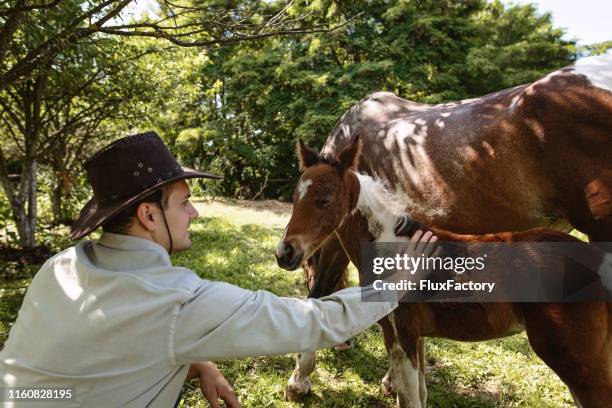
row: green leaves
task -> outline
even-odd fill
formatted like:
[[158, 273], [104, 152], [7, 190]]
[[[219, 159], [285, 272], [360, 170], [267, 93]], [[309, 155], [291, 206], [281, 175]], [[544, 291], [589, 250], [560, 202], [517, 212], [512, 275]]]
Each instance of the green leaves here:
[[[435, 103], [477, 96], [536, 79], [557, 68], [567, 65], [573, 58], [574, 44], [561, 39], [562, 31], [553, 27], [549, 15], [541, 15], [531, 6], [506, 6], [498, 1], [491, 3], [481, 0], [447, 1], [402, 1], [364, 0], [355, 2], [304, 1], [291, 4], [289, 14], [304, 15], [310, 25], [348, 23], [334, 32], [269, 39], [255, 43], [244, 43], [234, 47], [211, 49], [204, 64], [186, 69], [199, 70], [202, 91], [185, 106], [199, 106], [198, 116], [188, 109], [184, 111], [190, 128], [219, 129], [201, 162], [230, 170], [227, 178], [218, 185], [224, 193], [234, 194], [236, 188], [248, 198], [263, 189], [263, 196], [285, 198], [286, 182], [266, 183], [266, 179], [294, 181], [297, 174], [293, 145], [298, 136], [320, 147], [338, 119], [348, 108], [371, 92], [382, 90], [392, 91], [405, 98], [421, 102]], [[270, 11], [279, 10], [284, 3], [269, 3]], [[200, 150], [193, 147], [190, 154], [195, 157]], [[177, 146], [186, 156], [185, 146]]]

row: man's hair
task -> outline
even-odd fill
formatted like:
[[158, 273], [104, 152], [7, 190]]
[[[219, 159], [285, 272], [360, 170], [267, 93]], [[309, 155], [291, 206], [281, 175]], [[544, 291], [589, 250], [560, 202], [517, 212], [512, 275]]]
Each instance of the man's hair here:
[[102, 225], [103, 231], [106, 232], [126, 235], [128, 234], [136, 215], [138, 207], [143, 203], [161, 203], [162, 209], [166, 209], [168, 205], [168, 200], [173, 184], [169, 184], [162, 187], [125, 208], [111, 219]]

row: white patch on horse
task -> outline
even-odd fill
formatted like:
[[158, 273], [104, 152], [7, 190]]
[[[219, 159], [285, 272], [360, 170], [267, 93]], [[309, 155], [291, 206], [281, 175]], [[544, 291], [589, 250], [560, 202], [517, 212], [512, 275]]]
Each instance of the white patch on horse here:
[[306, 195], [308, 188], [312, 183], [312, 180], [308, 179], [300, 181], [297, 187], [298, 195], [298, 200], [301, 200]]
[[386, 395], [395, 394], [397, 393], [397, 389], [395, 383], [393, 379], [393, 369], [389, 368], [387, 372], [381, 381], [381, 385], [383, 389], [383, 391]]
[[382, 181], [376, 180], [369, 176], [356, 173], [360, 184], [360, 191], [355, 211], [359, 211], [365, 216], [368, 221], [368, 228], [377, 240], [387, 242], [401, 242], [405, 241], [405, 237], [397, 237], [393, 230], [398, 217], [404, 213], [405, 207], [403, 203], [399, 201], [395, 195], [387, 190]]
[[607, 253], [604, 257], [599, 267], [598, 271], [601, 281], [603, 285], [608, 291], [612, 293], [612, 253]]
[[511, 110], [518, 106], [520, 106], [523, 102], [522, 94], [519, 94], [513, 97], [509, 106], [509, 110], [510, 108]]
[[420, 396], [418, 367], [413, 366], [412, 362], [408, 358], [405, 352], [400, 346], [398, 333], [395, 321], [394, 312], [388, 316], [393, 329], [394, 337], [394, 341], [390, 350], [390, 356], [391, 368], [397, 391], [398, 405], [401, 407], [422, 408]]
[[438, 119], [435, 120], [434, 125], [439, 128], [442, 129], [446, 126], [445, 125], [444, 121], [438, 118]]
[[[414, 131], [416, 127], [413, 123], [403, 120], [399, 120], [394, 123], [387, 132], [384, 141], [384, 145], [387, 151], [392, 151], [395, 145], [399, 146], [402, 151], [406, 150], [405, 149], [405, 143], [402, 141], [405, 137], [414, 135]], [[418, 140], [417, 143], [421, 143]]]
[[602, 55], [585, 58], [576, 61], [573, 67], [574, 73], [585, 76], [593, 86], [612, 92], [612, 52], [607, 53]]
[[430, 219], [436, 219], [440, 217], [445, 217], [449, 210], [441, 203], [437, 205], [426, 206], [419, 202], [411, 198], [410, 195], [403, 191], [400, 183], [398, 183], [395, 189], [395, 193], [393, 193], [400, 202], [405, 203], [406, 208], [423, 215]]
[[288, 382], [287, 391], [289, 397], [295, 397], [288, 399], [293, 400], [297, 397], [305, 395], [310, 391], [312, 384], [309, 376], [314, 371], [315, 361], [315, 352], [304, 352], [298, 354], [297, 359], [296, 366]]
[[496, 156], [495, 150], [494, 149], [489, 142], [485, 141], [484, 140], [481, 144], [484, 149], [490, 157], [495, 158]]

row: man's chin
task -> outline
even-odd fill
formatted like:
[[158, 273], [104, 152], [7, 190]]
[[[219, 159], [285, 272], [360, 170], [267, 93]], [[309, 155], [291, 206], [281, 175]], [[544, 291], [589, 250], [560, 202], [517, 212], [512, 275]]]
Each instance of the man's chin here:
[[188, 249], [192, 247], [192, 243], [191, 240], [187, 239], [186, 240], [180, 243], [175, 243], [172, 251], [173, 253], [183, 251]]

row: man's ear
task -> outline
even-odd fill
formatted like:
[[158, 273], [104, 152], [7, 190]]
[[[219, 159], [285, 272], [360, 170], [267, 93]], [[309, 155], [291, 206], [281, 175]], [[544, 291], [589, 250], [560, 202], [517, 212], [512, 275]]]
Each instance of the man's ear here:
[[359, 157], [361, 152], [362, 144], [359, 136], [357, 136], [352, 143], [344, 148], [340, 153], [338, 158], [340, 171], [341, 174], [345, 174], [348, 169], [356, 169], [359, 161]]
[[319, 161], [319, 154], [314, 150], [308, 147], [300, 137], [296, 145], [297, 154], [299, 163], [299, 168], [302, 173], [306, 168], [307, 168], [315, 164]]
[[148, 231], [153, 231], [155, 228], [155, 217], [156, 215], [153, 209], [154, 205], [153, 203], [146, 202], [142, 202], [138, 207], [136, 213], [136, 217], [139, 223]]

